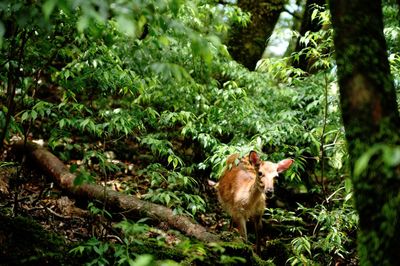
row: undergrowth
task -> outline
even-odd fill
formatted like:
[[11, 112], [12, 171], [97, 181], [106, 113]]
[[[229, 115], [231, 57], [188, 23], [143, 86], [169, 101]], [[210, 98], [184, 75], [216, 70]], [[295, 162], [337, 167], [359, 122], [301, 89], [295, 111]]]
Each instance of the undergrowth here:
[[[76, 183], [116, 181], [124, 191], [173, 209], [176, 214], [184, 214], [204, 223], [210, 210], [218, 212], [217, 199], [207, 186], [207, 178], [217, 181], [225, 165], [226, 155], [237, 152], [243, 155], [254, 149], [263, 152], [263, 159], [274, 161], [290, 156], [295, 160], [294, 165], [279, 181], [281, 193], [264, 215], [272, 233], [266, 240], [262, 257], [271, 260], [250, 262], [298, 265], [331, 265], [339, 263], [356, 264], [355, 235], [358, 220], [352, 204], [352, 190], [348, 175], [346, 146], [341, 122], [334, 62], [332, 58], [332, 31], [329, 25], [329, 12], [323, 9], [315, 11], [314, 17], [326, 26], [327, 30], [306, 34], [300, 41], [310, 45], [301, 53], [313, 58], [315, 74], [310, 74], [290, 66], [289, 62], [299, 59], [299, 53], [280, 59], [262, 59], [256, 71], [249, 71], [231, 59], [223, 43], [233, 22], [246, 25], [250, 16], [232, 4], [223, 9], [214, 1], [191, 1], [159, 0], [154, 1], [134, 1], [134, 6], [120, 0], [110, 6], [103, 1], [72, 6], [73, 1], [34, 1], [24, 5], [11, 1], [1, 5], [1, 21], [13, 21], [16, 30], [3, 36], [1, 45], [0, 98], [5, 99], [6, 83], [15, 87], [13, 103], [0, 109], [0, 124], [7, 128], [5, 139], [10, 140], [12, 136], [43, 139], [57, 156], [70, 163], [72, 172], [77, 175]], [[115, 226], [122, 236], [116, 243], [95, 237], [73, 248], [70, 254], [85, 259], [88, 265], [118, 264], [123, 265], [173, 265], [240, 264], [253, 257], [250, 251], [239, 244], [242, 254], [235, 254], [235, 247], [221, 244], [203, 245], [178, 234], [164, 231], [147, 225], [145, 220], [135, 221], [123, 220]], [[400, 72], [398, 52], [391, 50], [391, 66], [397, 81]], [[210, 224], [226, 218], [223, 214], [216, 214]], [[385, 32], [393, 38], [394, 26]]]

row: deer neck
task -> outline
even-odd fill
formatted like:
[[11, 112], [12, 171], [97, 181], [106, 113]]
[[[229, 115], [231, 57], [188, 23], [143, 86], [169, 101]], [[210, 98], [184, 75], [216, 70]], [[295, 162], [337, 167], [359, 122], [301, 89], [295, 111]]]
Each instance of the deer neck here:
[[264, 193], [264, 186], [258, 173], [259, 173], [259, 169], [260, 165], [257, 165], [253, 168], [255, 168], [255, 180], [253, 184], [250, 189], [251, 198], [251, 202], [252, 202], [260, 197], [263, 197]]

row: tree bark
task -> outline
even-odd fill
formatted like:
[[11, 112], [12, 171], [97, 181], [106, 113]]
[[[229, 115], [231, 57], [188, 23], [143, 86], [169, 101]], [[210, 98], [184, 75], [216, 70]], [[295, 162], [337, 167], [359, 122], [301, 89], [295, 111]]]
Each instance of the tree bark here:
[[[96, 199], [102, 202], [107, 202], [108, 207], [118, 211], [122, 210], [129, 211], [129, 214], [138, 217], [147, 217], [160, 222], [165, 222], [170, 226], [184, 233], [189, 236], [194, 237], [203, 242], [218, 242], [220, 237], [207, 231], [206, 228], [194, 223], [190, 218], [182, 215], [175, 215], [172, 210], [163, 206], [141, 200], [134, 196], [124, 194], [108, 189], [96, 184], [85, 184], [78, 186], [74, 185], [75, 175], [71, 173], [67, 167], [55, 156], [45, 149], [33, 143], [27, 143], [26, 148], [33, 161], [47, 174], [53, 178], [60, 187], [77, 197], [92, 200]], [[23, 147], [23, 143], [18, 145]]]
[[[397, 162], [391, 163], [394, 148], [398, 147], [399, 143], [400, 121], [394, 86], [387, 57], [386, 44], [383, 33], [383, 21], [381, 1], [343, 0], [329, 0], [333, 26], [335, 33], [334, 40], [340, 90], [340, 97], [343, 121], [347, 138], [356, 208], [359, 214], [358, 251], [361, 265], [397, 265], [400, 260], [400, 168]], [[360, 163], [359, 158], [369, 152], [371, 156], [363, 171], [355, 171], [356, 163]]]
[[230, 53], [235, 60], [243, 65], [250, 70], [254, 70], [259, 59], [261, 59], [267, 43], [268, 38], [270, 37], [277, 22], [280, 14], [283, 11], [286, 0], [264, 0], [260, 1], [246, 0], [238, 0], [237, 5], [244, 11], [251, 13], [251, 22], [245, 27], [232, 27], [228, 43], [228, 48]]

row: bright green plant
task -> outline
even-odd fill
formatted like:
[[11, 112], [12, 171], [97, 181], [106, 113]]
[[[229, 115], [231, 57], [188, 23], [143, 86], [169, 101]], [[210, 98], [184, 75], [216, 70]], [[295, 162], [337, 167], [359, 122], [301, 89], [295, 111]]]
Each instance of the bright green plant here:
[[[287, 261], [292, 265], [319, 264], [323, 265], [330, 264], [339, 259], [345, 261], [351, 261], [351, 256], [354, 256], [355, 244], [354, 236], [358, 225], [358, 216], [352, 205], [352, 188], [348, 181], [345, 184], [331, 194], [327, 199], [330, 204], [319, 204], [311, 208], [300, 205], [295, 212], [276, 209], [270, 209], [268, 213], [269, 220], [278, 221], [283, 225], [287, 224], [289, 225], [286, 230], [288, 235], [293, 237], [288, 244], [292, 252]], [[316, 225], [312, 228], [307, 228], [305, 225], [311, 221]]]
[[291, 242], [292, 248], [294, 255], [294, 256], [289, 258], [288, 261], [291, 265], [309, 265], [313, 264], [311, 260], [307, 257], [312, 256], [311, 248], [311, 244], [308, 237], [302, 236], [300, 237], [294, 238]]
[[170, 171], [164, 168], [159, 164], [152, 164], [138, 173], [147, 176], [150, 180], [150, 187], [144, 196], [145, 199], [165, 205], [173, 209], [175, 213], [180, 214], [185, 213], [193, 216], [194, 214], [205, 212], [206, 208], [205, 201], [200, 195], [196, 195], [190, 192], [196, 189], [197, 182], [194, 178], [175, 171]]
[[[149, 226], [144, 223], [147, 219], [142, 219], [136, 222], [124, 220], [114, 226], [121, 233], [115, 238], [119, 241], [115, 243], [109, 243], [93, 238], [73, 248], [70, 252], [76, 256], [82, 258], [86, 265], [177, 265], [199, 263], [203, 265], [224, 265], [228, 263], [246, 263], [245, 259], [239, 256], [232, 256], [226, 253], [224, 247], [217, 243], [206, 245], [193, 241], [173, 232], [165, 232]], [[161, 255], [162, 259], [157, 258], [157, 255]], [[160, 253], [155, 253], [156, 250]]]

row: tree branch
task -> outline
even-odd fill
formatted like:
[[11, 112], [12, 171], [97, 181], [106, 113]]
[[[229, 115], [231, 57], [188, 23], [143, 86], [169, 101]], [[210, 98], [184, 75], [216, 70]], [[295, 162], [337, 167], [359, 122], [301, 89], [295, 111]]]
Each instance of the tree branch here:
[[71, 193], [77, 197], [92, 200], [96, 199], [102, 202], [107, 201], [107, 207], [114, 210], [128, 210], [130, 215], [136, 217], [147, 217], [160, 222], [165, 222], [171, 227], [179, 230], [189, 236], [194, 237], [199, 240], [205, 242], [215, 242], [220, 241], [218, 236], [209, 232], [202, 226], [197, 224], [191, 219], [182, 215], [175, 215], [172, 210], [163, 206], [141, 200], [134, 196], [124, 194], [108, 189], [96, 184], [85, 184], [78, 186], [74, 185], [75, 175], [71, 173], [67, 167], [55, 156], [45, 149], [33, 143], [27, 143], [25, 146], [21, 143], [15, 145], [17, 149], [25, 149], [29, 155], [45, 173], [52, 177], [61, 188]]

